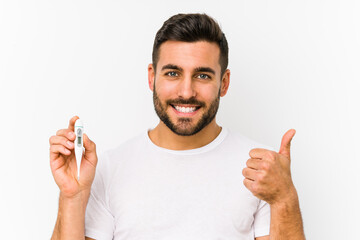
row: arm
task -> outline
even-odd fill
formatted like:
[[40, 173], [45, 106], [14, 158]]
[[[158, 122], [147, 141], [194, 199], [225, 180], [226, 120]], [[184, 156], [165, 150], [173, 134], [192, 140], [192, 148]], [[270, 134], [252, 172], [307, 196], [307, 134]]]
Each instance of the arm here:
[[57, 220], [51, 240], [68, 239], [85, 239], [84, 233], [85, 225], [84, 227], [85, 217], [85, 212], [87, 203], [89, 196], [89, 192], [85, 192], [71, 198], [63, 196], [60, 192], [59, 203], [59, 207]]
[[284, 202], [270, 205], [271, 212], [270, 235], [266, 236], [260, 237], [255, 238], [255, 240], [268, 240], [272, 239], [279, 240], [285, 239], [298, 240], [305, 240], [305, 238], [302, 219], [299, 204], [297, 192], [294, 187], [294, 190], [289, 192], [289, 199], [285, 200]]
[[271, 211], [270, 237], [270, 239], [278, 239], [305, 240], [305, 237], [303, 228], [303, 224], [300, 210], [298, 196], [295, 188], [291, 191], [289, 191], [289, 198], [282, 202], [270, 205]]
[[255, 238], [255, 240], [268, 240], [273, 239], [278, 240], [284, 239], [301, 240], [305, 240], [303, 228], [303, 224], [300, 210], [297, 192], [294, 187], [294, 191], [290, 191], [289, 199], [281, 203], [270, 205], [271, 212], [270, 235]]

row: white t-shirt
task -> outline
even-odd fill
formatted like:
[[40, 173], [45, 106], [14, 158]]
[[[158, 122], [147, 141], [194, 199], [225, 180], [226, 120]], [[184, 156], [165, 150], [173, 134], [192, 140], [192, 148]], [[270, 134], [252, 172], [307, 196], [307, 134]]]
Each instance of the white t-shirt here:
[[165, 149], [154, 144], [150, 139], [147, 131], [143, 134], [126, 142], [118, 147], [104, 152], [99, 158], [97, 169], [86, 211], [85, 226], [85, 235], [96, 240], [229, 240], [252, 240], [256, 237], [269, 235], [270, 223], [270, 208], [267, 203], [255, 197], [244, 185], [242, 171], [246, 166], [246, 162], [249, 158], [249, 151], [253, 148], [261, 148], [272, 149], [247, 138], [243, 135], [231, 133], [224, 127], [220, 134], [209, 144], [197, 149], [177, 151]]

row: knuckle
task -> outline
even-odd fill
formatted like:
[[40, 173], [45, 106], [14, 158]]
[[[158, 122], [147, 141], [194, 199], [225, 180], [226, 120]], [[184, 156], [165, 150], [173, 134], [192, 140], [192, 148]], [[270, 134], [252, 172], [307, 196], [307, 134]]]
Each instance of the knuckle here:
[[243, 181], [243, 183], [246, 187], [247, 188], [250, 190], [251, 190], [251, 185], [249, 180], [245, 178]]
[[270, 160], [275, 160], [276, 155], [275, 154], [273, 151], [267, 151], [265, 154], [266, 158]]
[[249, 167], [250, 167], [250, 165], [252, 161], [251, 157], [250, 160], [249, 158], [246, 162], [246, 166]]
[[49, 139], [49, 143], [52, 144], [53, 141], [55, 136], [51, 136]]
[[55, 152], [55, 146], [54, 145], [50, 145], [49, 151], [51, 152]]
[[261, 183], [263, 183], [265, 179], [265, 174], [259, 173], [257, 177], [257, 180]]
[[[64, 146], [68, 146], [67, 141], [68, 143], [68, 139], [63, 139], [62, 143]], [[71, 142], [71, 141], [70, 140], [70, 142]]]
[[266, 171], [270, 170], [271, 166], [271, 164], [269, 162], [265, 161], [263, 161], [261, 165], [262, 169]]
[[252, 155], [256, 153], [257, 149], [258, 148], [254, 148], [249, 151], [249, 155]]
[[65, 136], [67, 134], [68, 130], [69, 129], [62, 129], [58, 130], [56, 135], [61, 136]]

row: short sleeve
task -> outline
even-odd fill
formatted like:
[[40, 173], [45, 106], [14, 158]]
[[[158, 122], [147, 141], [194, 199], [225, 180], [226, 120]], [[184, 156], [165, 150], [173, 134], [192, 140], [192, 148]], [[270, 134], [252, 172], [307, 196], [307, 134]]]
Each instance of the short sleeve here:
[[98, 163], [94, 180], [92, 185], [89, 199], [86, 210], [85, 219], [85, 236], [98, 240], [112, 240], [114, 231], [114, 218], [109, 209], [107, 202], [106, 189], [108, 180], [103, 177], [107, 176], [106, 169], [107, 154], [103, 153], [98, 159]]
[[268, 203], [262, 200], [261, 199], [257, 209], [257, 210], [254, 215], [254, 227], [255, 237], [257, 237], [266, 236], [270, 234], [270, 207]]

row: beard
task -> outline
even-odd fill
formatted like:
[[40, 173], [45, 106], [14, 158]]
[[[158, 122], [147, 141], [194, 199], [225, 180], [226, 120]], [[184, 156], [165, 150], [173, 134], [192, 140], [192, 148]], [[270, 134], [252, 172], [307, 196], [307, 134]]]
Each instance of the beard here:
[[209, 124], [215, 117], [219, 107], [220, 97], [220, 88], [217, 96], [210, 104], [207, 110], [203, 114], [198, 122], [194, 123], [192, 118], [183, 117], [176, 120], [172, 121], [166, 111], [169, 107], [172, 108], [172, 105], [181, 104], [190, 104], [199, 106], [205, 109], [207, 107], [205, 103], [197, 100], [193, 97], [189, 99], [180, 99], [169, 100], [165, 101], [165, 104], [162, 104], [157, 94], [155, 84], [154, 82], [153, 100], [155, 111], [162, 122], [174, 133], [178, 135], [185, 136], [190, 136], [196, 134]]

